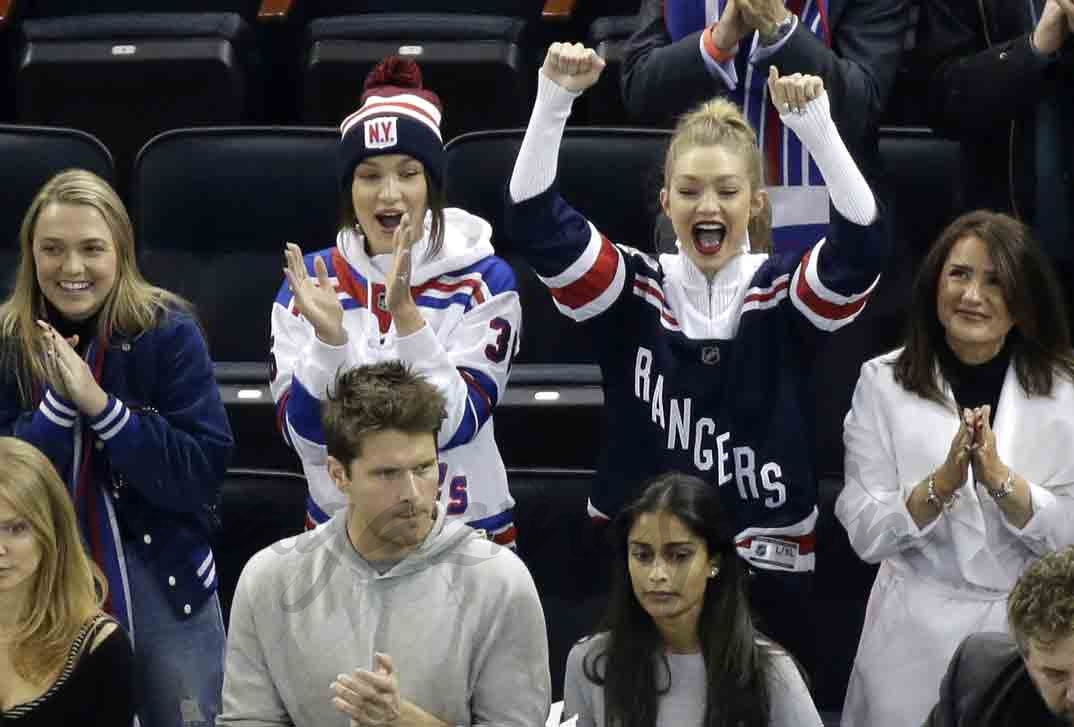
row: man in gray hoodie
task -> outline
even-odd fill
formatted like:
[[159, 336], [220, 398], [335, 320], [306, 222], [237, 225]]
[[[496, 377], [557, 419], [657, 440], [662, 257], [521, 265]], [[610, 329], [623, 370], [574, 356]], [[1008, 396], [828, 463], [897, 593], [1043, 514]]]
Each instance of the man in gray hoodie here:
[[278, 542], [255, 555], [243, 569], [232, 605], [220, 727], [312, 727], [484, 725], [534, 727], [545, 723], [550, 701], [550, 678], [544, 617], [533, 580], [524, 564], [512, 553], [460, 522], [445, 523], [445, 505], [437, 500], [439, 471], [435, 436], [445, 415], [444, 399], [436, 388], [398, 362], [389, 362], [356, 368], [339, 374], [321, 415], [329, 472], [349, 504], [316, 530]]

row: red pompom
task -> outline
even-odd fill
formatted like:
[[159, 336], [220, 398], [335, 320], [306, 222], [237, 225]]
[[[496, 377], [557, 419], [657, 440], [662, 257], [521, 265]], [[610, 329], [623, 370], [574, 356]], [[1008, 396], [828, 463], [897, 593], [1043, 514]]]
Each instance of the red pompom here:
[[389, 56], [380, 62], [367, 76], [364, 86], [365, 91], [384, 86], [389, 86], [418, 89], [422, 89], [422, 77], [420, 67], [413, 59], [399, 56]]

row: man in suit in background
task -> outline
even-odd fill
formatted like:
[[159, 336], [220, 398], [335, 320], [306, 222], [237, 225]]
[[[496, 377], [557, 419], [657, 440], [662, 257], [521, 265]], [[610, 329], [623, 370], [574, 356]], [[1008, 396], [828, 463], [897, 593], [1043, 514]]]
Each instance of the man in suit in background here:
[[940, 688], [939, 700], [923, 727], [1068, 727], [1074, 724], [1074, 546], [1044, 556], [1023, 572], [1008, 599], [1008, 615], [1010, 634], [978, 633], [966, 639], [955, 654]]

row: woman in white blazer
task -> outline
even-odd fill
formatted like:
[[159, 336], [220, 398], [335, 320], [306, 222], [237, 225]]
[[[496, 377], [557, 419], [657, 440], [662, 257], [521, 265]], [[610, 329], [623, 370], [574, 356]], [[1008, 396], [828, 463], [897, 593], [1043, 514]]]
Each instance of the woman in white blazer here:
[[934, 704], [945, 668], [960, 641], [973, 631], [1005, 631], [1005, 598], [1022, 570], [1039, 555], [1074, 543], [1074, 359], [1061, 295], [1052, 270], [1024, 225], [1004, 215], [979, 210], [960, 217], [946, 229], [923, 263], [914, 287], [905, 347], [864, 363], [845, 425], [845, 485], [835, 509], [861, 559], [881, 565], [871, 593], [843, 713], [845, 727], [904, 727], [921, 724]]

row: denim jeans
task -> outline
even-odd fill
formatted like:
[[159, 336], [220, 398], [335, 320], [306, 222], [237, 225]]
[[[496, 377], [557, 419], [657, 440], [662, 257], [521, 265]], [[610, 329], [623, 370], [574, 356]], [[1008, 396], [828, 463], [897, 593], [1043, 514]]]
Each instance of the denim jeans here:
[[135, 690], [140, 727], [212, 727], [220, 710], [225, 650], [225, 635], [218, 595], [214, 594], [201, 608], [185, 620], [177, 617], [166, 598], [160, 584], [132, 548], [128, 547], [125, 552], [130, 585], [135, 637]]

